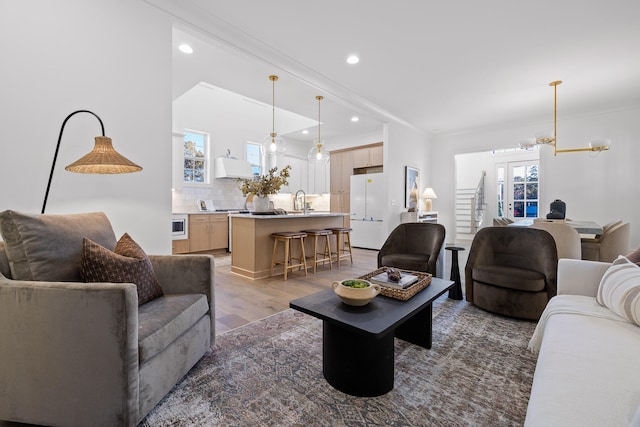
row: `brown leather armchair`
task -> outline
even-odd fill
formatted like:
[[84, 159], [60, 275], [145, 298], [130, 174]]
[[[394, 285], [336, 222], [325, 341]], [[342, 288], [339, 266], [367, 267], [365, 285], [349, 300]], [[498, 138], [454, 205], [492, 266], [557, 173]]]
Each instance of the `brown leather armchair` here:
[[415, 222], [417, 223], [403, 223], [396, 227], [389, 236], [378, 253], [378, 267], [387, 266], [416, 271], [427, 272], [436, 275], [436, 263], [445, 238], [445, 227], [440, 224]]
[[539, 318], [549, 299], [557, 294], [556, 280], [558, 256], [554, 238], [546, 231], [532, 228], [516, 227], [486, 227], [477, 232], [472, 243], [465, 269], [465, 278], [466, 300], [487, 311], [512, 317], [535, 320]]

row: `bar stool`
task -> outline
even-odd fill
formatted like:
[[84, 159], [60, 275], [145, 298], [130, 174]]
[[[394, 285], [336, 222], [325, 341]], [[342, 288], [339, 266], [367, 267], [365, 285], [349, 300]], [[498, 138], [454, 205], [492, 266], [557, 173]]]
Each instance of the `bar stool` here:
[[[313, 237], [313, 245], [314, 251], [313, 256], [309, 256], [308, 258], [313, 260], [313, 273], [316, 274], [317, 264], [322, 263], [329, 262], [330, 269], [332, 269], [332, 262], [329, 238], [332, 234], [332, 231], [327, 229], [311, 229], [302, 231], [308, 235], [308, 236]], [[324, 247], [321, 252], [318, 252], [318, 240], [320, 237], [324, 237]], [[318, 258], [319, 255], [322, 258]]]
[[[278, 264], [283, 264], [284, 268], [284, 280], [287, 280], [288, 271], [298, 267], [298, 268], [302, 267], [306, 277], [307, 271], [304, 244], [304, 239], [307, 235], [303, 232], [278, 232], [270, 234], [274, 239], [274, 244], [270, 269], [270, 278], [273, 274], [273, 267]], [[291, 243], [292, 240], [299, 240], [301, 253], [299, 258], [292, 258]], [[276, 253], [279, 241], [284, 243], [284, 256], [282, 261], [276, 261]], [[296, 259], [299, 263], [293, 264], [293, 259]]]
[[350, 240], [350, 231], [352, 231], [352, 228], [346, 227], [332, 227], [328, 228], [336, 238], [336, 252], [331, 253], [336, 256], [336, 260], [338, 268], [340, 267], [340, 260], [344, 258], [344, 259], [349, 258], [352, 265], [353, 263], [352, 252]]

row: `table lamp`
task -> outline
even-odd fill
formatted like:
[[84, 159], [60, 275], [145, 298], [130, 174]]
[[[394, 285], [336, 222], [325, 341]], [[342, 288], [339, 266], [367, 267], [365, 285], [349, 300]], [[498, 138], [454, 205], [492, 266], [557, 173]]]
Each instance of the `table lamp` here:
[[432, 200], [430, 199], [437, 199], [437, 196], [434, 191], [433, 188], [429, 187], [427, 188], [426, 188], [422, 195], [425, 200], [425, 211], [430, 212], [432, 211]]
[[105, 136], [104, 126], [102, 120], [94, 113], [88, 110], [77, 110], [67, 116], [62, 124], [58, 139], [47, 186], [41, 213], [44, 214], [57, 158], [64, 129], [67, 122], [74, 115], [80, 113], [89, 113], [97, 118], [101, 126], [102, 136], [95, 137], [95, 144], [93, 150], [75, 162], [65, 167], [66, 171], [89, 174], [116, 174], [137, 172], [143, 169], [120, 154], [113, 148], [111, 138]]

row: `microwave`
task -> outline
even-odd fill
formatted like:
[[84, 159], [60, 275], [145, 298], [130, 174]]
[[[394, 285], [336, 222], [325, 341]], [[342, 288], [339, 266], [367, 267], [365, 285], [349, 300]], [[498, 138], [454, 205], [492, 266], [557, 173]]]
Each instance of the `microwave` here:
[[172, 233], [172, 240], [181, 240], [188, 239], [188, 215], [173, 215], [172, 220], [172, 225], [171, 229]]

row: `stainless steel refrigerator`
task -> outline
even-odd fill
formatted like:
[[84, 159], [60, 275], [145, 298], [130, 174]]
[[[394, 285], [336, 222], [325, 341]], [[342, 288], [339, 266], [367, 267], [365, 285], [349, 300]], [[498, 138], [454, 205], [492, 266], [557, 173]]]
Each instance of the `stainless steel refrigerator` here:
[[356, 247], [380, 250], [387, 237], [385, 220], [387, 208], [386, 185], [384, 173], [374, 173], [370, 174], [352, 175], [350, 183], [350, 203], [351, 245]]

